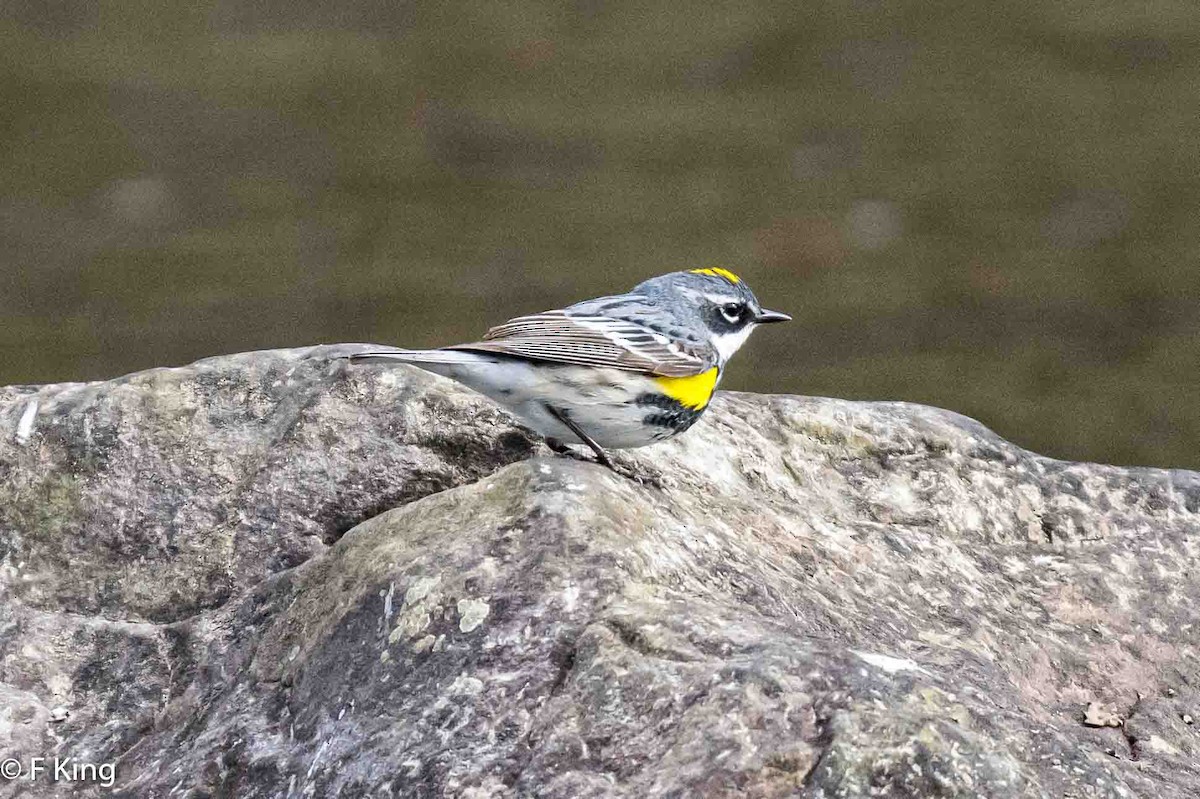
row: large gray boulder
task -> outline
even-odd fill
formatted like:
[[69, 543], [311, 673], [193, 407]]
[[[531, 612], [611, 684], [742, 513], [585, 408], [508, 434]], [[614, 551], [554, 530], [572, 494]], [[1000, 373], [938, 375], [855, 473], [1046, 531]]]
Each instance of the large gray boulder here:
[[[549, 452], [489, 402], [452, 383], [409, 368], [348, 367], [334, 348], [246, 353], [99, 383], [0, 388], [0, 759], [69, 758], [73, 782], [46, 773], [0, 783], [0, 796], [257, 797], [725, 797], [1197, 797], [1200, 789], [1200, 667], [1197, 663], [1200, 581], [1200, 475], [1060, 462], [1025, 452], [957, 414], [914, 405], [723, 393], [702, 422], [676, 441], [623, 455], [626, 465], [658, 478], [643, 484]], [[79, 765], [115, 764], [113, 787]]]

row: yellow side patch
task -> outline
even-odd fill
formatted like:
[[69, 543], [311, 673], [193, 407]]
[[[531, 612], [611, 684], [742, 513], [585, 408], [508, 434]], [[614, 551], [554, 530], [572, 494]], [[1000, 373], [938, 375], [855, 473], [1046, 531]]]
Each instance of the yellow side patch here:
[[713, 267], [690, 270], [692, 273], [720, 277], [735, 285], [741, 282], [741, 279], [735, 274], [721, 267]]
[[659, 377], [654, 380], [666, 394], [686, 407], [693, 410], [699, 410], [706, 407], [714, 392], [719, 373], [719, 369], [715, 367], [707, 371], [696, 375], [684, 377]]

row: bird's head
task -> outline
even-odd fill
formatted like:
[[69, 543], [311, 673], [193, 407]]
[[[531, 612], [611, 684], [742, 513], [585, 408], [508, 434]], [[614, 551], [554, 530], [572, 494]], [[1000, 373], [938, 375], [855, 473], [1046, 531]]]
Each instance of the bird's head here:
[[711, 340], [723, 364], [745, 343], [752, 330], [759, 325], [787, 321], [792, 318], [785, 313], [764, 309], [746, 283], [731, 271], [718, 267], [711, 267], [671, 273], [647, 280], [634, 289], [635, 293], [658, 297], [660, 303], [681, 303], [680, 315], [689, 317], [707, 328]]

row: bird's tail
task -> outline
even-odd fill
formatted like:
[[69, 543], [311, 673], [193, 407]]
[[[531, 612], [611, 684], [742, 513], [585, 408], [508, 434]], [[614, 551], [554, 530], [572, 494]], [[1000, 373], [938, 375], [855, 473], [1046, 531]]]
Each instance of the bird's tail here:
[[357, 363], [409, 363], [420, 366], [452, 365], [474, 363], [480, 358], [477, 353], [444, 349], [412, 350], [397, 348], [383, 348], [355, 353], [348, 356], [350, 361]]

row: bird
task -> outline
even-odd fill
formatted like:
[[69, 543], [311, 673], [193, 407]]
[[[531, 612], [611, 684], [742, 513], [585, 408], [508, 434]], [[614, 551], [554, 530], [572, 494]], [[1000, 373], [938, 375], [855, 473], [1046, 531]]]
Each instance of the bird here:
[[406, 363], [452, 379], [493, 400], [546, 440], [553, 452], [578, 456], [568, 445], [588, 446], [599, 463], [620, 473], [607, 450], [643, 447], [688, 431], [706, 410], [728, 362], [758, 325], [790, 321], [789, 314], [764, 309], [744, 280], [723, 267], [707, 267], [667, 273], [645, 280], [626, 293], [587, 300], [562, 308], [517, 317], [490, 329], [479, 341], [433, 349], [376, 348], [349, 354], [351, 363]]

